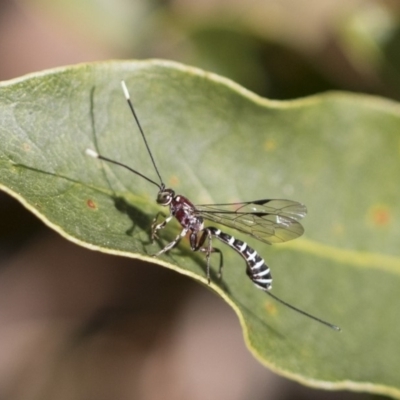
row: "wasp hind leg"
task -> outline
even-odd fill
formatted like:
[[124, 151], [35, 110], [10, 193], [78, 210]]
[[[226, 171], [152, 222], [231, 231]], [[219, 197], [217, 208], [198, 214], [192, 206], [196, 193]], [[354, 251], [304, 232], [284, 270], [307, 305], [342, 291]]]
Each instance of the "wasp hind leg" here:
[[[212, 232], [206, 228], [201, 231], [202, 232], [199, 240], [198, 237], [198, 232], [192, 232], [190, 235], [190, 244], [193, 251], [199, 251], [205, 254], [207, 266], [206, 270], [206, 274], [209, 285], [211, 281], [210, 272], [210, 259], [211, 253], [218, 253], [220, 256], [220, 260], [218, 272], [218, 278], [220, 279], [222, 278], [223, 258], [223, 254], [219, 248], [212, 247]], [[207, 238], [208, 240], [207, 246], [203, 246], [206, 240]]]

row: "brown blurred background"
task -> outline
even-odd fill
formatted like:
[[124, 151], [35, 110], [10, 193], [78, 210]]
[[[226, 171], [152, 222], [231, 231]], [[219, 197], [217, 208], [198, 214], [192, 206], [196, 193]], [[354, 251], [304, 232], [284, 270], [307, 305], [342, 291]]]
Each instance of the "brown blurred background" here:
[[[253, 399], [367, 399], [372, 395], [312, 390], [280, 377], [261, 366], [245, 348], [239, 323], [232, 310], [211, 292], [188, 279], [156, 266], [88, 251], [64, 240], [47, 228], [11, 198], [0, 193], [0, 400], [31, 400], [186, 399]], [[260, 95], [276, 99], [290, 99], [334, 89], [371, 93], [400, 100], [400, 2], [369, 0], [172, 0], [168, 1], [120, 0], [1, 0], [0, 5], [0, 81], [43, 69], [82, 62], [120, 58], [166, 58], [197, 66], [227, 76]]]

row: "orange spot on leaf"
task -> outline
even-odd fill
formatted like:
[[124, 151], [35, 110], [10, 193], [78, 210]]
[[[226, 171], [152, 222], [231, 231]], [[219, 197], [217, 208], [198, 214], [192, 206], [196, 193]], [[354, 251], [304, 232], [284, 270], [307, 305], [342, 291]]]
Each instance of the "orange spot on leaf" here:
[[169, 183], [170, 187], [174, 187], [179, 185], [179, 178], [175, 176], [173, 176], [169, 179]]
[[388, 207], [384, 205], [378, 205], [373, 207], [372, 207], [369, 213], [371, 219], [373, 224], [377, 226], [384, 226], [388, 225], [391, 221], [391, 215], [390, 211]]
[[264, 307], [269, 315], [275, 315], [277, 314], [277, 310], [276, 305], [269, 301], [267, 301], [264, 303]]
[[338, 236], [343, 234], [345, 229], [344, 225], [340, 223], [334, 223], [332, 227], [332, 230], [334, 234]]
[[92, 209], [96, 209], [97, 207], [94, 201], [90, 199], [88, 199], [86, 203], [88, 207]]
[[264, 149], [269, 152], [270, 151], [272, 151], [276, 149], [277, 145], [276, 141], [272, 139], [269, 139], [264, 142]]

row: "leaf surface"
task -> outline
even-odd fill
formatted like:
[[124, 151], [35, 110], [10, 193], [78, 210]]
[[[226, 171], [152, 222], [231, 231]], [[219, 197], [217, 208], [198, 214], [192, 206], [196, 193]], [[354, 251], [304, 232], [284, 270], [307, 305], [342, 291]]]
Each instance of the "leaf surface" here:
[[301, 239], [271, 247], [232, 230], [225, 229], [255, 248], [271, 268], [274, 279], [273, 293], [300, 308], [340, 326], [343, 331], [338, 333], [284, 307], [256, 288], [246, 276], [244, 260], [226, 245], [214, 242], [224, 253], [224, 276], [222, 282], [217, 279], [217, 257], [213, 258], [211, 288], [226, 300], [238, 315], [248, 347], [261, 362], [279, 373], [308, 385], [334, 389], [344, 388], [388, 394], [400, 398], [400, 320], [397, 304], [400, 291], [399, 201], [400, 151], [400, 105], [378, 98], [340, 93], [332, 93], [289, 102], [273, 102], [258, 97], [226, 79], [195, 69], [170, 62], [148, 61], [144, 62], [114, 62], [82, 65], [49, 71], [2, 83], [0, 87], [0, 187], [15, 197], [50, 226], [68, 239], [89, 248], [109, 253], [147, 260], [175, 270], [206, 284], [204, 256], [191, 251], [186, 239], [168, 254], [156, 259], [150, 256], [180, 232], [178, 223], [172, 221], [160, 234], [160, 240], [152, 244], [149, 236], [151, 221], [160, 209], [155, 202], [157, 187], [124, 169], [86, 156], [85, 149], [91, 148], [112, 159], [125, 163], [157, 182], [157, 177], [120, 88], [120, 80], [125, 80], [155, 159], [165, 183], [197, 204], [222, 203], [269, 198], [287, 198], [307, 204], [308, 214], [303, 223], [306, 233]]

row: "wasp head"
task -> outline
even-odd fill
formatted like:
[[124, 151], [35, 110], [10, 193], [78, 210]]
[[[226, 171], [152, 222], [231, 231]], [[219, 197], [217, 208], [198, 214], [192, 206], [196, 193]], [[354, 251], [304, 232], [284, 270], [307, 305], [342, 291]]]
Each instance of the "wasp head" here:
[[157, 203], [163, 206], [166, 206], [170, 204], [175, 195], [175, 193], [172, 189], [168, 189], [162, 188], [161, 189], [158, 193], [156, 201], [157, 201]]

